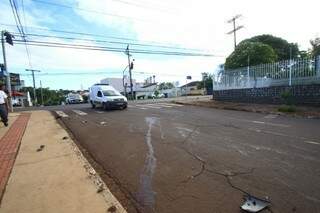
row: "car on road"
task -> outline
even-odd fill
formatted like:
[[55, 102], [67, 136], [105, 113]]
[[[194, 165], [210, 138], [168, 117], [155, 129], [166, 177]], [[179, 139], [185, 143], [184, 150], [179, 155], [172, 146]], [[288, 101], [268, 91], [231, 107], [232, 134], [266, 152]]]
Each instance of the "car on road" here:
[[106, 110], [116, 108], [122, 109], [126, 109], [127, 107], [127, 98], [119, 93], [118, 91], [108, 84], [94, 84], [90, 89], [89, 98], [92, 108], [99, 107], [101, 107]]
[[83, 103], [84, 101], [83, 102], [83, 98], [80, 94], [74, 93], [69, 93], [66, 97], [66, 103], [68, 104], [72, 104]]

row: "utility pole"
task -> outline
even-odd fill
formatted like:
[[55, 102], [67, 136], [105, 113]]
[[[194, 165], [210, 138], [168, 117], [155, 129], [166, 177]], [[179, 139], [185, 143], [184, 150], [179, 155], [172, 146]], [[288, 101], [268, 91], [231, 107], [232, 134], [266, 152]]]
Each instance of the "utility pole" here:
[[130, 60], [131, 55], [130, 54], [129, 49], [129, 45], [127, 45], [126, 53], [128, 57], [128, 62], [129, 74], [130, 82], [130, 86], [131, 100], [133, 100], [133, 89], [132, 78], [132, 74], [131, 70], [133, 69], [133, 64]]
[[[6, 77], [6, 87], [8, 91], [9, 95], [7, 96], [9, 96], [8, 100], [10, 108], [10, 111], [13, 112], [13, 107], [11, 98], [12, 94], [11, 85], [10, 73], [8, 72], [6, 59], [5, 44], [5, 33], [8, 33], [5, 31], [1, 31], [1, 41], [2, 45], [3, 59], [4, 74]], [[9, 36], [11, 40], [11, 44], [9, 41], [9, 44], [13, 45], [11, 36], [10, 34], [6, 35]]]
[[233, 25], [233, 30], [227, 33], [228, 34], [233, 34], [234, 36], [234, 48], [235, 50], [237, 45], [236, 32], [244, 27], [243, 25], [239, 26], [236, 26], [236, 20], [242, 16], [243, 15], [237, 15], [235, 16], [227, 22], [230, 23], [234, 24]]
[[42, 86], [42, 82], [40, 79], [40, 84], [41, 98], [41, 105], [44, 106], [44, 102], [43, 93]]
[[27, 71], [31, 71], [32, 72], [33, 82], [34, 97], [35, 107], [37, 104], [37, 99], [36, 92], [35, 79], [34, 72], [42, 72], [40, 70], [28, 69], [25, 70]]
[[126, 86], [125, 79], [125, 72], [128, 67], [128, 64], [123, 71], [122, 83], [123, 83], [124, 94], [127, 98]]

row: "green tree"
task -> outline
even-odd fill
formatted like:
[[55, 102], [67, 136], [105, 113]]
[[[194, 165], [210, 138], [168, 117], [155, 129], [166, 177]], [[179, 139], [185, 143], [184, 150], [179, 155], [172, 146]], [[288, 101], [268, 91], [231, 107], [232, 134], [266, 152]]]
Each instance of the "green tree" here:
[[231, 55], [227, 57], [225, 64], [225, 68], [228, 69], [233, 69], [241, 67], [245, 67], [249, 64], [251, 65], [249, 66], [256, 65], [266, 63], [271, 63], [277, 61], [278, 58], [276, 53], [272, 47], [266, 44], [260, 42], [256, 42], [244, 41], [239, 44], [235, 50]]
[[213, 78], [213, 75], [208, 73], [202, 73], [203, 79], [202, 77], [202, 81], [201, 81], [197, 84], [197, 88], [199, 89], [203, 89], [204, 87], [205, 86], [208, 91], [208, 88], [212, 88], [213, 84], [212, 86], [213, 82], [212, 83]]
[[312, 51], [311, 49], [312, 56], [316, 56], [320, 55], [320, 37], [319, 37], [315, 38], [316, 39], [310, 41], [311, 47], [312, 45]]
[[277, 56], [279, 61], [284, 60], [290, 59], [290, 50], [291, 52], [291, 56], [292, 58], [296, 58], [299, 54], [299, 50], [298, 45], [294, 43], [290, 43], [284, 39], [272, 35], [266, 34], [262, 35], [255, 36], [249, 39], [244, 40], [245, 43], [245, 41], [254, 42], [260, 42], [267, 45], [271, 46], [275, 52]]
[[163, 82], [159, 84], [158, 89], [160, 90], [164, 90], [174, 88], [174, 87], [173, 83], [169, 82]]
[[[68, 90], [51, 90], [48, 88], [42, 88], [43, 100], [43, 104], [45, 105], [57, 105], [61, 104], [62, 101], [65, 101], [65, 96], [70, 92], [72, 91]], [[33, 87], [24, 87], [19, 91], [24, 92], [29, 92], [32, 99], [33, 99], [34, 95], [33, 96], [34, 92]], [[41, 102], [42, 100], [41, 93], [41, 89], [37, 87], [36, 92], [37, 96], [38, 104], [42, 104]], [[34, 104], [34, 99], [33, 102]]]

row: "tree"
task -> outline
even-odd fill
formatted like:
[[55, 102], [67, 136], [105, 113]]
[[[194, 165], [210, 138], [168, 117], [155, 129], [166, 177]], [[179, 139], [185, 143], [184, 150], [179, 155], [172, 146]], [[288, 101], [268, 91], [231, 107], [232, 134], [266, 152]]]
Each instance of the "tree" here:
[[[66, 90], [51, 90], [48, 88], [42, 88], [42, 90], [44, 105], [57, 105], [61, 104], [62, 101], [65, 101], [65, 95], [72, 91]], [[33, 91], [33, 87], [24, 87], [19, 91], [22, 92], [29, 92], [32, 99], [33, 99], [34, 95]], [[38, 104], [42, 104], [41, 101], [41, 89], [37, 87], [36, 92], [37, 96]]]
[[199, 89], [203, 89], [205, 85], [206, 89], [206, 90], [210, 90], [210, 87], [211, 89], [213, 85], [211, 84], [213, 84], [212, 80], [213, 82], [213, 78], [212, 74], [206, 73], [202, 73], [202, 76], [206, 76], [204, 77], [203, 77], [202, 81], [201, 81], [197, 84], [197, 88]]
[[298, 45], [294, 43], [290, 43], [284, 39], [274, 36], [266, 34], [262, 35], [260, 35], [253, 37], [249, 39], [244, 40], [245, 43], [245, 41], [254, 42], [260, 42], [267, 45], [271, 46], [275, 52], [277, 56], [279, 61], [284, 60], [290, 59], [290, 53], [291, 51], [291, 56], [292, 58], [296, 58], [299, 54], [299, 50]]
[[320, 37], [315, 38], [314, 40], [310, 40], [310, 43], [312, 47], [311, 54], [312, 52], [312, 56], [315, 56], [313, 57], [320, 55]]
[[171, 89], [175, 87], [174, 86], [173, 83], [169, 82], [163, 82], [159, 84], [158, 89], [161, 90]]
[[236, 48], [234, 52], [229, 56], [227, 58], [225, 64], [225, 68], [228, 69], [233, 69], [241, 67], [245, 67], [249, 64], [250, 66], [255, 65], [266, 63], [271, 63], [276, 62], [278, 58], [276, 53], [273, 48], [269, 45], [260, 42], [242, 41]]

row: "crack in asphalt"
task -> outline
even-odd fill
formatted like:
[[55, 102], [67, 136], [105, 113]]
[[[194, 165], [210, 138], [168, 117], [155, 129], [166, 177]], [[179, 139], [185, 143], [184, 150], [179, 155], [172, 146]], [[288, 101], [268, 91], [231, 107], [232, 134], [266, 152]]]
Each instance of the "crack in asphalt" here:
[[[179, 148], [189, 155], [197, 161], [201, 163], [201, 169], [196, 173], [190, 176], [185, 180], [181, 180], [180, 184], [186, 184], [192, 180], [200, 176], [206, 172], [212, 174], [223, 176], [230, 187], [239, 191], [246, 195], [251, 195], [250, 193], [239, 187], [234, 185], [231, 181], [231, 178], [234, 177], [242, 175], [252, 174], [254, 172], [255, 168], [250, 168], [249, 171], [241, 172], [230, 171], [230, 173], [229, 174], [221, 172], [216, 170], [212, 170], [207, 168], [207, 162], [202, 158], [186, 148], [186, 147], [177, 146], [175, 147]], [[186, 138], [180, 142], [180, 144], [185, 145], [185, 144], [199, 128], [203, 127], [207, 127], [209, 126], [201, 125], [194, 125], [192, 132], [190, 132]], [[232, 126], [228, 125], [230, 127], [234, 127]]]

